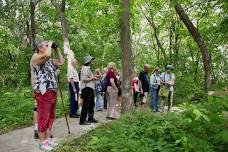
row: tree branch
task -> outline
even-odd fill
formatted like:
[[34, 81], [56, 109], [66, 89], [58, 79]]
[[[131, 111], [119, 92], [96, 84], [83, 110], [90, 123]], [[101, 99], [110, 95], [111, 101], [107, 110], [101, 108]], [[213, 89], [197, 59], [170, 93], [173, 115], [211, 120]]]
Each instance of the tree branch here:
[[60, 5], [54, 0], [51, 0], [51, 2], [56, 9], [59, 10], [60, 9]]
[[167, 57], [163, 47], [162, 48], [162, 43], [159, 41], [157, 33], [157, 29], [155, 25], [153, 20], [153, 16], [151, 16], [151, 19], [146, 15], [141, 6], [140, 7], [138, 3], [138, 6], [144, 16], [147, 20], [150, 25], [154, 31], [154, 34], [157, 44], [161, 51], [164, 57], [165, 61], [167, 61]]
[[35, 6], [40, 2], [43, 0], [38, 0], [36, 1], [35, 2]]

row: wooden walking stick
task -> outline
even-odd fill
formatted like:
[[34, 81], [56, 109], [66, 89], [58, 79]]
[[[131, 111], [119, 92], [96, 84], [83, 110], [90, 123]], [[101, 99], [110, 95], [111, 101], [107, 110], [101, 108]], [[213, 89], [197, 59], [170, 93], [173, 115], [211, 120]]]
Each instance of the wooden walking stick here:
[[61, 87], [60, 82], [61, 84], [60, 80], [60, 76], [58, 74], [57, 78], [58, 76], [58, 84], [60, 95], [61, 100], [62, 102], [62, 106], [64, 113], [65, 117], [68, 130], [68, 134], [70, 134], [70, 129], [68, 121], [67, 114], [64, 104], [63, 96], [62, 91], [60, 85]]

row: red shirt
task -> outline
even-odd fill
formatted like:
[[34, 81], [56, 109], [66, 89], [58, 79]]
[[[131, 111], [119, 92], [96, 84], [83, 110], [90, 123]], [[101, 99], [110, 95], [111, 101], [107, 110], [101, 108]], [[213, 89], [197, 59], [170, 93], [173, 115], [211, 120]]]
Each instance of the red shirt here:
[[115, 80], [114, 81], [117, 87], [117, 78], [115, 74], [113, 73], [115, 72], [109, 71], [108, 71], [106, 76], [107, 80], [107, 86], [112, 86], [110, 80], [111, 78]]
[[132, 81], [132, 85], [133, 93], [136, 93], [138, 91], [136, 87], [135, 88], [135, 84], [138, 85], [138, 81], [140, 80], [134, 78]]

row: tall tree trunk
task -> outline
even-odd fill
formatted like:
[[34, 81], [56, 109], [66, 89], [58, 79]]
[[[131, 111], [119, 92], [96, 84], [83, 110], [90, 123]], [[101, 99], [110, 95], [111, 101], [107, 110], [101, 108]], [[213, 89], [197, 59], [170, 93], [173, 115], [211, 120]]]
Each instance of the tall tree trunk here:
[[174, 21], [175, 23], [173, 29], [174, 40], [173, 41], [173, 60], [175, 68], [178, 69], [179, 67], [179, 44], [178, 46], [180, 38], [179, 35], [180, 35], [179, 32], [179, 27], [180, 29], [179, 24], [180, 24], [178, 18], [177, 19], [177, 14], [175, 13]]
[[178, 46], [179, 40], [179, 23], [177, 23], [176, 25], [175, 23], [174, 32], [174, 36], [175, 34], [173, 47], [174, 55], [174, 64], [176, 69], [178, 69], [179, 63], [179, 50]]
[[56, 9], [59, 15], [62, 29], [62, 35], [64, 43], [64, 54], [67, 55], [68, 66], [71, 66], [71, 62], [73, 58], [74, 60], [74, 54], [72, 50], [71, 51], [70, 46], [68, 34], [68, 27], [67, 20], [65, 16], [65, 10], [66, 0], [62, 0], [62, 2], [63, 3], [59, 4], [54, 0], [51, 0], [52, 3]]
[[195, 65], [195, 69], [194, 72], [195, 70], [194, 76], [194, 80], [197, 84], [199, 82], [199, 78], [197, 77], [198, 73], [199, 65], [199, 59], [200, 57], [199, 52], [197, 52]]
[[30, 18], [31, 24], [30, 22], [31, 26], [31, 42], [30, 40], [31, 45], [34, 45], [36, 37], [35, 24], [35, 14], [36, 0], [30, 0]]
[[170, 25], [169, 29], [170, 27], [169, 32], [169, 64], [173, 64], [173, 58], [174, 44], [174, 40], [172, 40], [176, 38], [174, 36], [175, 32], [174, 34], [175, 30], [175, 22], [173, 18], [171, 18], [170, 21]]
[[133, 66], [132, 61], [133, 60], [132, 55], [131, 41], [130, 22], [130, 0], [122, 0], [122, 6], [123, 10], [121, 18], [121, 42], [120, 42], [122, 53], [122, 89], [123, 93], [122, 110], [121, 108], [122, 113], [128, 112], [133, 110], [133, 109], [132, 88], [131, 83]]
[[35, 17], [36, 5], [42, 0], [30, 0], [30, 20], [31, 32], [30, 41], [30, 45], [34, 45], [36, 38], [36, 30]]
[[30, 31], [30, 27], [29, 20], [27, 20], [26, 23], [26, 37], [27, 43], [27, 47], [31, 46], [32, 42], [31, 41]]
[[156, 40], [158, 48], [160, 49], [162, 54], [163, 54], [164, 58], [164, 62], [162, 63], [167, 64], [167, 60], [168, 62], [167, 58], [168, 60], [166, 53], [165, 54], [165, 49], [163, 47], [161, 42], [158, 37], [157, 28], [154, 22], [153, 17], [151, 20], [151, 24], [150, 24], [154, 31], [154, 36]]
[[198, 46], [201, 52], [202, 56], [203, 64], [204, 64], [205, 80], [205, 90], [207, 93], [211, 87], [211, 75], [212, 71], [211, 69], [212, 65], [210, 55], [207, 47], [203, 39], [200, 34], [197, 30], [180, 4], [177, 4], [175, 7], [175, 9], [183, 23], [184, 23], [188, 30], [190, 32]]
[[155, 51], [157, 59], [157, 66], [161, 67], [160, 66], [160, 51], [158, 45], [157, 47], [154, 41], [153, 32], [151, 33], [151, 37], [153, 48]]

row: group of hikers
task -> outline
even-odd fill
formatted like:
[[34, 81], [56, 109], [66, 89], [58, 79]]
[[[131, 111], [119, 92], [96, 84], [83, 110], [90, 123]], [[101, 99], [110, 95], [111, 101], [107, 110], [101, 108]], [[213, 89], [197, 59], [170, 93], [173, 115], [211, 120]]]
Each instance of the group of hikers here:
[[[164, 110], [164, 103], [166, 103], [165, 99], [166, 101], [167, 99], [168, 107], [167, 111], [170, 112], [171, 110], [173, 100], [173, 96], [175, 81], [175, 76], [172, 72], [175, 68], [171, 65], [167, 65], [164, 72], [161, 75], [161, 71], [159, 67], [156, 67], [153, 71], [150, 77], [149, 78], [148, 72], [149, 74], [150, 66], [147, 64], [144, 65], [144, 70], [140, 72], [138, 78], [135, 69], [133, 72], [132, 84], [133, 92], [134, 106], [138, 106], [139, 103], [142, 107], [146, 107], [149, 104], [153, 112], [163, 112]], [[151, 101], [149, 102], [148, 103], [149, 93], [151, 93]]]
[[[122, 74], [118, 72], [114, 62], [110, 62], [102, 72], [97, 68], [93, 74], [92, 68], [91, 68], [95, 58], [89, 55], [84, 57], [84, 62], [79, 73], [76, 69], [78, 65], [77, 60], [73, 58], [68, 66], [67, 73], [67, 77], [69, 85], [69, 102], [70, 106], [69, 113], [69, 118], [79, 118], [79, 125], [88, 125], [99, 122], [94, 115], [94, 110], [99, 111], [106, 110], [107, 114], [106, 118], [110, 120], [116, 120], [116, 106], [121, 106], [121, 99], [122, 93], [121, 88]], [[52, 149], [59, 144], [55, 142], [52, 137], [52, 128], [55, 117], [58, 84], [57, 73], [59, 67], [64, 64], [64, 59], [58, 47], [55, 43], [47, 41], [40, 41], [35, 43], [35, 52], [32, 57], [30, 62], [31, 70], [31, 81], [34, 92], [35, 99], [34, 118], [35, 124], [34, 139], [40, 139], [39, 148], [46, 151], [52, 150]], [[166, 65], [166, 71], [160, 74], [159, 66], [155, 68], [149, 79], [149, 70], [151, 69], [149, 65], [145, 63], [143, 71], [140, 72], [138, 77], [136, 70], [133, 70], [132, 81], [132, 92], [134, 99], [134, 105], [137, 106], [146, 107], [149, 103], [149, 93], [151, 93], [151, 99], [150, 106], [154, 112], [164, 111], [163, 102], [168, 99], [168, 111], [171, 111], [173, 96], [173, 87], [175, 83], [175, 76], [171, 71], [175, 68], [171, 65]], [[51, 56], [52, 50], [56, 52], [57, 58], [53, 60]]]

